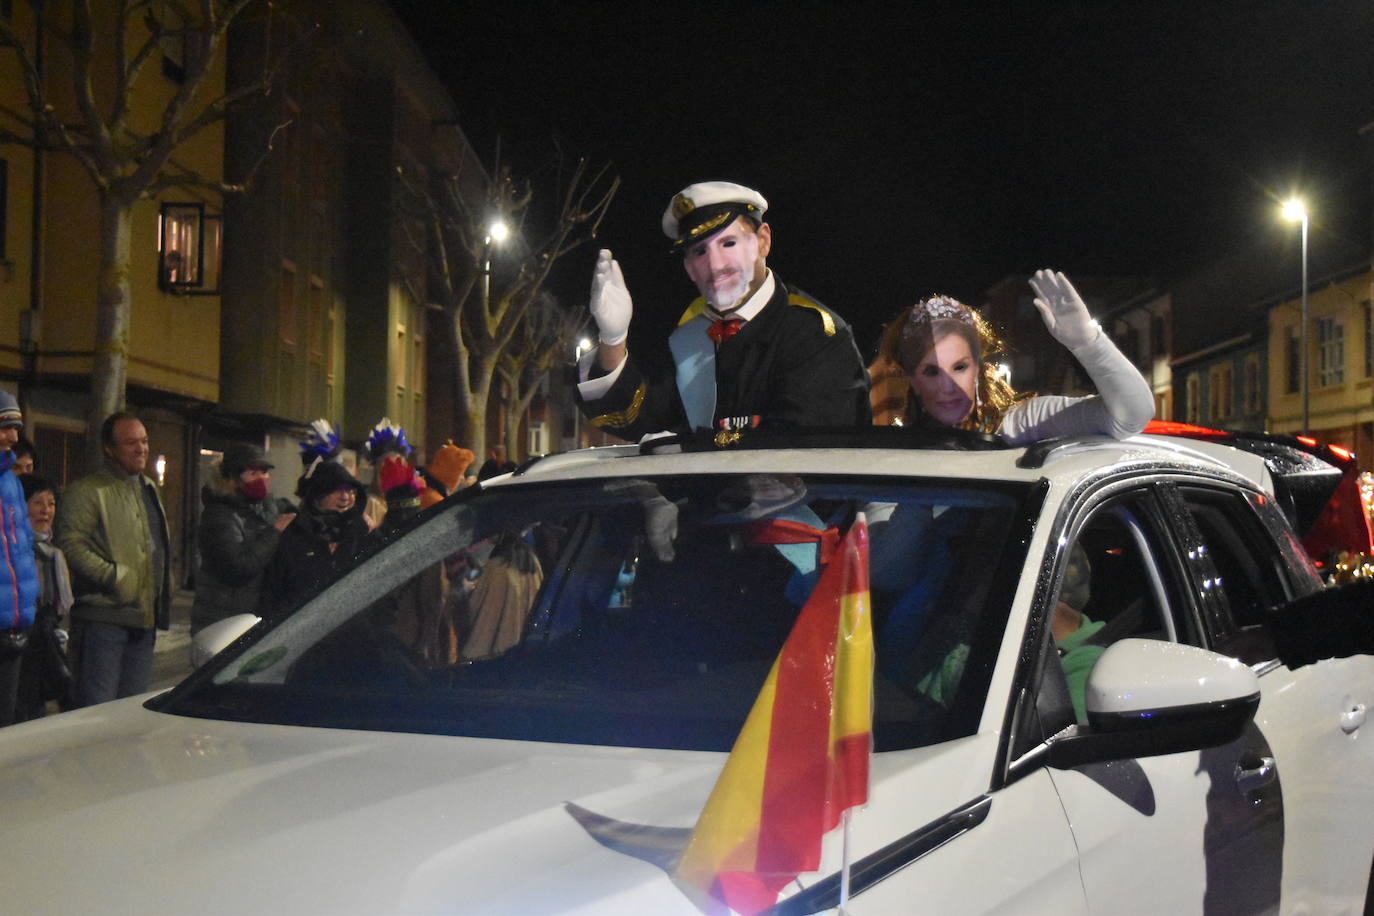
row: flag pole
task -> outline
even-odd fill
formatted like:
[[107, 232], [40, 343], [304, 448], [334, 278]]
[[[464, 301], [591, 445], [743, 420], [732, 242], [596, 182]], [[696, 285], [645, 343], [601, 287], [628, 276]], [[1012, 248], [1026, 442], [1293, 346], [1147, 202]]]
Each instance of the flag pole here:
[[850, 831], [851, 809], [846, 809], [842, 815], [842, 864], [840, 890], [837, 910], [838, 916], [845, 916], [849, 894], [850, 884]]

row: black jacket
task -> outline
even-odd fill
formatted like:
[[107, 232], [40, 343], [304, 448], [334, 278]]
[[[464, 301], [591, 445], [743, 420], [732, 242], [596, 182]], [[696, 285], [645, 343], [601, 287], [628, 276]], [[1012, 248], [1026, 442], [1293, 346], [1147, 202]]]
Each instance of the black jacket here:
[[[715, 354], [716, 400], [713, 426], [728, 418], [741, 418], [745, 425], [776, 427], [869, 425], [871, 421], [867, 374], [853, 337], [852, 329], [838, 316], [795, 287], [786, 286], [775, 274], [776, 291], [762, 310], [733, 337], [721, 344]], [[631, 442], [650, 432], [687, 427], [687, 419], [672, 371], [648, 378], [632, 354], [606, 396], [579, 404], [593, 425]], [[700, 299], [687, 309], [690, 315], [700, 308]]]
[[263, 574], [278, 546], [280, 534], [274, 526], [278, 516], [293, 509], [288, 501], [270, 497], [260, 501], [250, 501], [239, 492], [219, 493], [207, 487], [202, 492], [203, 510], [197, 530], [198, 571], [196, 577], [196, 593], [191, 614], [192, 634], [221, 619], [240, 613], [257, 613]]
[[[305, 505], [292, 523], [285, 529], [264, 575], [262, 608], [266, 616], [277, 616], [289, 612], [352, 568], [370, 533], [363, 517], [366, 500], [361, 497], [347, 513], [322, 515]], [[331, 550], [330, 543], [337, 545]]]

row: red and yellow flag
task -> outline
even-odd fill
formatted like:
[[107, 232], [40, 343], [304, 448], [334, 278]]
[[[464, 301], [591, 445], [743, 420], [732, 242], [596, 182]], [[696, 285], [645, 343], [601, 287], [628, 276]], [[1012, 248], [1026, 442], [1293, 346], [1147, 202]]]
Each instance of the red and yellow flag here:
[[753, 914], [774, 905], [780, 891], [800, 873], [819, 868], [822, 835], [838, 825], [844, 810], [867, 802], [872, 713], [873, 651], [868, 578], [868, 533], [862, 516], [851, 529], [802, 610], [752, 708], [674, 872], [675, 881], [703, 912]]

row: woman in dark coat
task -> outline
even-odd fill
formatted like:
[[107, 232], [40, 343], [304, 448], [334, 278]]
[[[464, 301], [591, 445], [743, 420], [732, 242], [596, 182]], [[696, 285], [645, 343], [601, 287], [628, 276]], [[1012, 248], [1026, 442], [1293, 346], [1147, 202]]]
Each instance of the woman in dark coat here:
[[260, 447], [242, 442], [226, 448], [220, 469], [223, 485], [218, 491], [207, 486], [202, 493], [203, 509], [197, 532], [199, 560], [195, 599], [191, 614], [191, 630], [193, 634], [214, 622], [236, 614], [257, 613], [264, 572], [277, 549], [282, 532], [296, 516], [290, 502], [269, 495], [271, 465]]
[[262, 606], [268, 612], [278, 614], [290, 611], [352, 568], [369, 532], [364, 516], [366, 497], [364, 485], [335, 460], [321, 460], [312, 464], [298, 481], [297, 494], [300, 498], [300, 512], [284, 531], [264, 577]]
[[52, 530], [56, 507], [56, 484], [44, 478], [27, 473], [19, 478], [23, 491], [34, 536], [34, 551], [39, 587], [34, 621], [21, 663], [15, 721], [25, 721], [45, 716], [47, 700], [58, 700], [64, 709], [74, 705], [70, 695], [72, 676], [66, 655], [65, 619], [73, 603], [70, 573], [61, 550], [52, 544]]

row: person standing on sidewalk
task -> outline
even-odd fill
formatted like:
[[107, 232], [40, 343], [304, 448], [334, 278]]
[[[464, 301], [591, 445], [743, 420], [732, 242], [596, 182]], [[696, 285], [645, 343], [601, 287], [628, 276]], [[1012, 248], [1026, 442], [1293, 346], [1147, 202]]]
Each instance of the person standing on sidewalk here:
[[105, 419], [101, 433], [106, 462], [102, 468], [72, 483], [64, 494], [55, 525], [55, 541], [66, 556], [73, 578], [75, 600], [70, 650], [76, 667], [78, 705], [86, 706], [147, 691], [150, 678], [157, 630], [169, 628], [171, 587], [169, 539], [165, 513], [153, 482], [144, 474], [150, 450], [144, 423], [130, 413], [118, 412]]
[[282, 532], [296, 516], [289, 501], [268, 495], [273, 466], [259, 446], [248, 443], [235, 443], [226, 448], [219, 470], [225, 486], [217, 491], [206, 485], [202, 495], [203, 510], [196, 534], [199, 563], [194, 603], [191, 612], [191, 635], [215, 622], [237, 614], [257, 612], [264, 573], [280, 541]]
[[69, 571], [64, 555], [52, 542], [52, 532], [56, 511], [57, 485], [46, 478], [31, 473], [20, 476], [34, 538], [34, 550], [39, 586], [34, 624], [30, 631], [20, 674], [15, 721], [26, 721], [46, 716], [48, 700], [57, 701], [62, 709], [71, 708], [72, 678], [66, 651], [66, 620], [73, 603]]
[[15, 721], [18, 686], [23, 657], [34, 619], [39, 587], [34, 553], [33, 536], [28, 517], [27, 506], [18, 478], [12, 470], [14, 455], [12, 449], [18, 439], [23, 423], [19, 404], [13, 395], [0, 388], [0, 514], [0, 550], [4, 555], [0, 568], [0, 709], [0, 725], [9, 725]]

